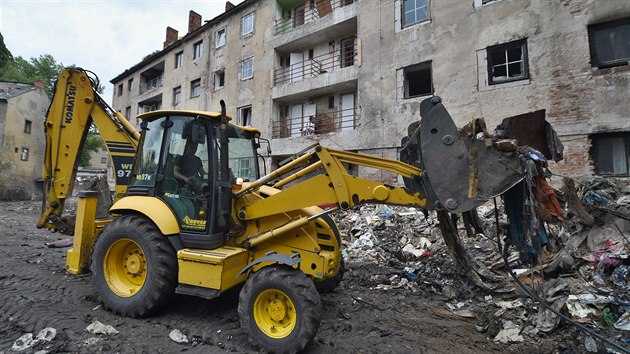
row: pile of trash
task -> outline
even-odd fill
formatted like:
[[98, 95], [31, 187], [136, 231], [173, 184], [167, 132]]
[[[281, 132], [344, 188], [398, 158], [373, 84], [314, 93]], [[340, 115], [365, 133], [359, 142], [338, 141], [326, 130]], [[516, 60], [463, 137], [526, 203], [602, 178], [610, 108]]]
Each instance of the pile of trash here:
[[379, 274], [368, 274], [367, 284], [373, 289], [383, 291], [401, 289], [443, 300], [446, 307], [459, 316], [476, 320], [475, 330], [500, 343], [518, 343], [555, 335], [569, 336], [564, 329], [582, 326], [588, 330], [572, 336], [579, 339], [580, 350], [595, 352], [603, 347], [610, 352], [627, 352], [630, 348], [630, 241], [630, 187], [619, 188], [615, 180], [597, 178], [578, 182], [578, 188], [568, 181], [558, 194], [565, 220], [543, 224], [549, 241], [540, 251], [535, 264], [524, 262], [516, 247], [507, 245], [509, 221], [499, 198], [497, 211], [490, 202], [475, 210], [483, 226], [472, 234], [459, 219], [457, 226], [460, 240], [469, 258], [489, 269], [503, 284], [490, 290], [480, 288], [457, 272], [438, 226], [435, 213], [414, 208], [379, 205], [366, 205], [335, 215], [343, 236], [344, 258], [351, 270], [353, 263], [378, 265]]

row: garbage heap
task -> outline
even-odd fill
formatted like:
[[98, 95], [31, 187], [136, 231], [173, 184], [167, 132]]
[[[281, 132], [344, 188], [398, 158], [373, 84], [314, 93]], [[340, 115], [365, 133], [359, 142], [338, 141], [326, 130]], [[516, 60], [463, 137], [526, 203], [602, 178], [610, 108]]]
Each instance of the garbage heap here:
[[[577, 181], [566, 179], [561, 190], [555, 190], [562, 216], [541, 224], [547, 241], [538, 245], [535, 260], [523, 256], [523, 249], [510, 238], [510, 224], [503, 199], [496, 199], [496, 206], [490, 201], [472, 213], [479, 223], [463, 222], [465, 218], [453, 216], [460, 241], [470, 260], [491, 273], [495, 280], [491, 287], [480, 287], [457, 269], [437, 223], [437, 213], [414, 208], [366, 205], [335, 215], [343, 236], [344, 251], [343, 256], [349, 270], [344, 286], [351, 287], [358, 281], [376, 291], [407, 291], [429, 299], [440, 300], [454, 313], [476, 323], [475, 329], [498, 343], [517, 343], [552, 336], [570, 336], [580, 342], [581, 349], [594, 352], [604, 348], [610, 352], [622, 352], [630, 342], [630, 241], [630, 187], [614, 179], [592, 178]], [[600, 334], [620, 347], [599, 340], [587, 332], [565, 331], [576, 323]], [[563, 319], [544, 306], [543, 302], [569, 319]], [[367, 276], [360, 280], [352, 278], [353, 270]]]

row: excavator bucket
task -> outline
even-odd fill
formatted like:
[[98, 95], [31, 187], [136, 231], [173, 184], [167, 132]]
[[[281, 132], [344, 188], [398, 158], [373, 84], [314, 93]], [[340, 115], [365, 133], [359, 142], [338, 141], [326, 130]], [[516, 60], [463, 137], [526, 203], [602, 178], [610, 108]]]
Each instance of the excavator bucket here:
[[515, 152], [506, 152], [498, 150], [492, 143], [481, 120], [477, 120], [466, 128], [459, 131], [443, 104], [440, 97], [435, 96], [421, 102], [420, 110], [421, 120], [410, 125], [408, 129], [408, 136], [402, 138], [401, 161], [418, 167], [423, 171], [422, 176], [414, 179], [405, 179], [406, 187], [428, 196], [427, 208], [444, 209], [452, 213], [466, 212], [503, 193], [523, 179], [523, 170]]

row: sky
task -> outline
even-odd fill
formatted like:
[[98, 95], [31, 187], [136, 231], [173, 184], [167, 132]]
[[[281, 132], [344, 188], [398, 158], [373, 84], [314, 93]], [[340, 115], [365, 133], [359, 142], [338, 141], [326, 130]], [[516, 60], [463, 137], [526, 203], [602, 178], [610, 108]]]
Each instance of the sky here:
[[[156, 1], [144, 0], [0, 0], [0, 31], [4, 38], [5, 44], [14, 57], [20, 56], [28, 60], [32, 57], [49, 54], [64, 65], [75, 65], [94, 72], [105, 87], [103, 98], [111, 105], [113, 86], [109, 81], [127, 69], [140, 62], [144, 56], [163, 48], [167, 25], [178, 30], [180, 38], [188, 32], [188, 12], [192, 10], [202, 15], [202, 22], [213, 18], [224, 12], [226, 0], [160, 0]], [[235, 5], [243, 0], [230, 0]]]

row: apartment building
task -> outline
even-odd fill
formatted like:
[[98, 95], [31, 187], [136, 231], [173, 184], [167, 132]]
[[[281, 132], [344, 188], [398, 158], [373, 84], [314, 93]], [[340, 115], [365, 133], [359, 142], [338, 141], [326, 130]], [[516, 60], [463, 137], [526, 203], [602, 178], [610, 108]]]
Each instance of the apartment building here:
[[[114, 107], [129, 116], [152, 109], [185, 109], [218, 110], [220, 98], [228, 103], [228, 112], [239, 124], [256, 126], [272, 141], [272, 163], [276, 165], [286, 157], [315, 143], [338, 149], [351, 150], [391, 158], [397, 158], [401, 138], [410, 123], [419, 120], [419, 104], [425, 98], [439, 94], [459, 127], [474, 117], [485, 117], [491, 129], [507, 117], [536, 112], [552, 123], [565, 147], [564, 160], [551, 166], [554, 171], [575, 176], [596, 174], [626, 176], [630, 170], [630, 2], [623, 0], [598, 1], [492, 0], [451, 1], [419, 0], [246, 0], [236, 6], [227, 3], [225, 12], [201, 26], [201, 16], [191, 10], [188, 33], [179, 40], [173, 29], [168, 29], [164, 49], [151, 55], [111, 81], [115, 86]], [[350, 172], [370, 178], [393, 180], [392, 176], [361, 167]]]

